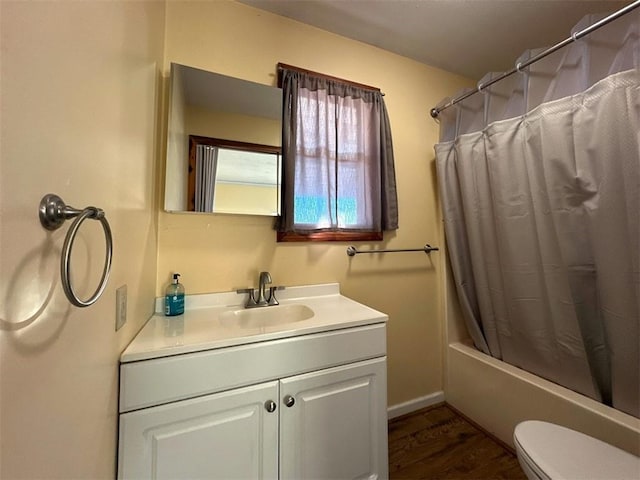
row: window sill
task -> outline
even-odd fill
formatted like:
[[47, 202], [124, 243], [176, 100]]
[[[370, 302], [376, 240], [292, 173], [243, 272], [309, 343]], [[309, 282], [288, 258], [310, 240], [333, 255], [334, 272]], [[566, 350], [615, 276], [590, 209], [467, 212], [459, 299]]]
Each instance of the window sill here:
[[277, 232], [277, 242], [319, 242], [342, 241], [379, 241], [383, 240], [383, 232], [319, 232], [307, 234], [281, 232]]

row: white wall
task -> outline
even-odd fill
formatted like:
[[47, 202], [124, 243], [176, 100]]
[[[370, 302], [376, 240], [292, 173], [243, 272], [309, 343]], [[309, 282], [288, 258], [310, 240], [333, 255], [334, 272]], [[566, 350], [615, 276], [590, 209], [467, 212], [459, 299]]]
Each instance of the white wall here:
[[[119, 354], [152, 312], [156, 269], [156, 185], [159, 89], [164, 35], [165, 5], [161, 2], [18, 2], [0, 1], [1, 58], [0, 235], [0, 477], [6, 479], [31, 478], [113, 478], [115, 474]], [[114, 234], [114, 256], [112, 274], [105, 294], [94, 306], [84, 309], [72, 308], [62, 293], [58, 271], [62, 241], [69, 224], [50, 234], [39, 225], [37, 210], [41, 196], [53, 191], [74, 207], [95, 205], [105, 210]], [[104, 259], [104, 241], [98, 222], [88, 221], [82, 227], [74, 249], [74, 282], [83, 299], [92, 293], [101, 273]], [[115, 333], [115, 288], [128, 284], [128, 324]]]

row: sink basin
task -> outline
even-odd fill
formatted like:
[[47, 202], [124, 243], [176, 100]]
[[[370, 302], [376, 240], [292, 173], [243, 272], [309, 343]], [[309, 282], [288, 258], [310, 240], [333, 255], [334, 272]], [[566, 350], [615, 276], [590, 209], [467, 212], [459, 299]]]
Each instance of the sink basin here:
[[306, 320], [314, 316], [314, 311], [305, 305], [299, 304], [282, 305], [229, 311], [220, 314], [219, 319], [221, 324], [226, 327], [245, 328], [256, 328], [293, 323], [300, 321]]

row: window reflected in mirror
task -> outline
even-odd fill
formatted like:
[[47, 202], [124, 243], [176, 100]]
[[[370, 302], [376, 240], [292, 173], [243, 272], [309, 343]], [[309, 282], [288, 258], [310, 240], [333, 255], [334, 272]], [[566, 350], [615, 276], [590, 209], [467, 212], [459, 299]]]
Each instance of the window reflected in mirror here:
[[236, 213], [245, 213], [249, 211], [253, 214], [273, 216], [278, 215], [280, 200], [280, 147], [196, 136], [190, 136], [188, 187], [189, 211], [201, 212]]

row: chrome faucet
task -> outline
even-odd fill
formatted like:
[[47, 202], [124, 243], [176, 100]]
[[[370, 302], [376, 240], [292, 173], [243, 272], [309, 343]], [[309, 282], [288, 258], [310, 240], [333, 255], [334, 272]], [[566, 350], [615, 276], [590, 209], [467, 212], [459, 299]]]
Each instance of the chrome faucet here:
[[244, 308], [250, 308], [270, 306], [278, 305], [279, 303], [275, 296], [275, 291], [285, 289], [282, 287], [272, 286], [268, 288], [268, 294], [267, 291], [267, 285], [272, 284], [272, 279], [270, 273], [265, 271], [266, 272], [260, 272], [259, 277], [259, 285], [257, 291], [252, 288], [237, 290], [237, 293], [248, 293], [248, 298]]
[[257, 306], [265, 306], [269, 305], [269, 301], [267, 300], [266, 295], [265, 289], [267, 284], [271, 284], [272, 282], [271, 276], [269, 272], [260, 272], [259, 277], [258, 298], [256, 301]]

